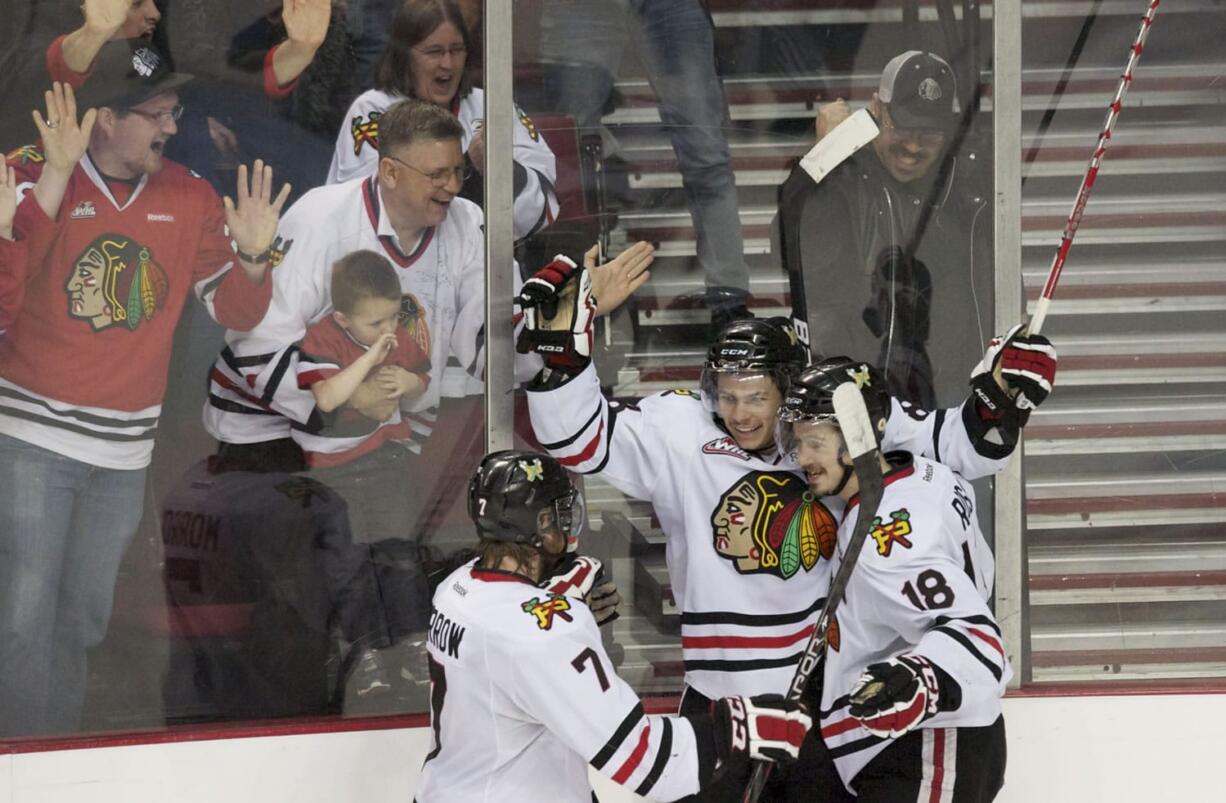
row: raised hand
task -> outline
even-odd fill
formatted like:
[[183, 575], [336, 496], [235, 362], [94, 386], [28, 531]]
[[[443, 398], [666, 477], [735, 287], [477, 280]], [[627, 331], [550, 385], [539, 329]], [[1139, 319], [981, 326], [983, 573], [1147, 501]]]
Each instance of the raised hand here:
[[71, 86], [57, 82], [45, 94], [46, 116], [41, 115], [37, 110], [32, 111], [32, 117], [41, 137], [46, 163], [45, 169], [64, 174], [70, 173], [87, 150], [92, 130], [97, 114], [95, 109], [86, 110], [78, 123], [75, 95]]
[[12, 226], [15, 216], [17, 204], [16, 189], [17, 183], [14, 167], [0, 165], [0, 238], [11, 240], [13, 236]]
[[597, 305], [597, 315], [608, 314], [618, 307], [651, 277], [648, 269], [654, 260], [654, 246], [646, 242], [638, 242], [626, 249], [612, 260], [602, 265], [595, 265], [598, 258], [598, 247], [594, 246], [585, 253], [584, 260], [585, 267], [591, 274], [593, 296]]
[[331, 15], [331, 0], [287, 0], [282, 6], [282, 20], [286, 28], [288, 40], [295, 44], [309, 47], [313, 50], [321, 46], [327, 34]]
[[84, 0], [82, 7], [86, 28], [95, 33], [103, 35], [108, 38], [114, 35], [124, 24], [132, 7], [132, 0]]
[[273, 180], [273, 168], [256, 159], [251, 171], [250, 186], [246, 165], [239, 165], [236, 192], [237, 204], [228, 196], [223, 199], [226, 221], [231, 237], [240, 252], [252, 256], [260, 256], [273, 244], [280, 215], [291, 188], [288, 183], [284, 184], [275, 199], [271, 199]]

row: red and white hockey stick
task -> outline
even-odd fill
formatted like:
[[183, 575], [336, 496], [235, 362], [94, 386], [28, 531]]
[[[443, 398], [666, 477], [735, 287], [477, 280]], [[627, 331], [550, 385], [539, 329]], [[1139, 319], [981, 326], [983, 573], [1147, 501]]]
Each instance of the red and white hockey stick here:
[[1068, 218], [1048, 276], [1034, 313], [1027, 327], [1029, 333], [1036, 334], [1040, 332], [1089, 196], [1097, 177], [1115, 123], [1121, 111], [1123, 100], [1132, 82], [1134, 69], [1144, 48], [1160, 0], [1149, 0], [1147, 11], [1142, 18], [1139, 32], [1131, 48], [1129, 58], [1112, 101], [1097, 144], [1090, 160], [1089, 166], [1078, 191], [1072, 210]]

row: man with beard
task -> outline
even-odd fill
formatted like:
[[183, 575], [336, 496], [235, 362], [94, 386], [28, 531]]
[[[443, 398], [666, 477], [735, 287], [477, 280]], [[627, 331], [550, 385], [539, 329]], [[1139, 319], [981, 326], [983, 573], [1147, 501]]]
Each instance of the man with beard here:
[[[801, 165], [795, 167], [780, 190], [774, 237], [794, 290], [806, 308], [811, 347], [818, 353], [871, 355], [882, 366], [893, 394], [928, 409], [948, 404], [962, 395], [965, 367], [978, 357], [977, 346], [987, 338], [980, 315], [991, 315], [992, 282], [990, 197], [967, 173], [975, 161], [948, 159], [960, 112], [954, 74], [947, 62], [932, 53], [907, 51], [889, 62], [867, 108], [880, 130], [875, 138], [816, 182]], [[842, 102], [824, 107], [818, 119], [819, 133], [837, 123], [848, 110]]]
[[270, 251], [288, 186], [272, 199], [272, 170], [256, 161], [249, 189], [246, 168], [240, 167], [236, 200], [222, 200], [196, 175], [162, 156], [181, 112], [177, 92], [191, 77], [171, 72], [160, 53], [142, 39], [112, 41], [103, 47], [82, 101], [89, 108], [79, 120], [73, 89], [57, 83], [47, 95], [47, 115], [34, 114], [42, 142], [13, 152], [17, 205], [12, 233], [25, 244], [28, 280], [16, 319], [0, 341], [0, 555], [0, 735], [34, 735], [75, 729], [85, 693], [86, 651], [105, 636], [119, 562], [141, 519], [145, 484], [166, 385], [174, 330], [192, 292], [220, 324], [239, 329], [252, 328], [263, 316], [271, 299]]

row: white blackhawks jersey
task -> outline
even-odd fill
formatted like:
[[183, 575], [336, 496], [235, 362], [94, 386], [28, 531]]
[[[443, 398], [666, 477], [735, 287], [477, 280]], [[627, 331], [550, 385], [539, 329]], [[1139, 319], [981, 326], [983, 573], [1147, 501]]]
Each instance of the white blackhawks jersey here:
[[[796, 463], [787, 455], [764, 457], [741, 450], [703, 405], [696, 392], [682, 390], [662, 392], [630, 405], [604, 399], [593, 367], [555, 390], [527, 393], [535, 434], [555, 458], [574, 472], [599, 475], [628, 496], [651, 502], [666, 539], [666, 554], [673, 595], [681, 612], [681, 643], [687, 683], [709, 698], [784, 692], [813, 629], [828, 588], [835, 535], [844, 504], [836, 497], [814, 500]], [[884, 438], [888, 447], [930, 453], [976, 477], [999, 471], [1006, 461], [988, 459], [974, 452], [958, 409], [912, 416], [895, 401]]]
[[[557, 180], [555, 156], [529, 117], [516, 106], [517, 119], [513, 131], [513, 160], [524, 168], [526, 181], [513, 200], [513, 231], [516, 239], [527, 237], [543, 228], [555, 219], [560, 208], [554, 188]], [[348, 110], [338, 136], [327, 180], [331, 184], [372, 175], [378, 161], [378, 118], [385, 110], [404, 97], [372, 88], [358, 96]], [[453, 103], [452, 111], [463, 130], [461, 147], [466, 154], [471, 140], [483, 124], [484, 112], [483, 90], [474, 87], [468, 94]]]
[[[297, 345], [307, 328], [331, 312], [330, 283], [333, 262], [358, 249], [370, 249], [387, 257], [396, 269], [403, 293], [413, 295], [424, 314], [430, 342], [430, 382], [425, 393], [402, 408], [413, 430], [414, 445], [429, 435], [444, 382], [440, 380], [452, 355], [472, 376], [479, 376], [483, 365], [485, 279], [481, 208], [464, 199], [455, 198], [443, 223], [426, 231], [418, 243], [400, 243], [383, 208], [377, 182], [369, 178], [313, 189], [296, 202], [279, 223], [273, 297], [264, 319], [249, 332], [227, 331], [225, 347], [210, 371], [209, 396], [203, 415], [206, 429], [221, 442], [256, 443], [290, 436], [291, 421], [300, 427], [307, 425], [316, 407], [311, 391], [298, 388], [296, 376]], [[523, 373], [530, 377], [533, 362], [519, 358]], [[512, 266], [517, 287], [519, 270]]]
[[[882, 501], [829, 631], [820, 719], [822, 736], [845, 784], [850, 788], [857, 773], [892, 741], [872, 735], [847, 714], [848, 696], [865, 667], [904, 653], [923, 656], [946, 672], [960, 687], [962, 701], [956, 710], [942, 711], [920, 724], [922, 728], [982, 727], [992, 724], [1001, 714], [1001, 699], [1012, 673], [997, 624], [988, 606], [994, 579], [993, 554], [980, 531], [974, 509], [974, 490], [962, 477], [944, 465], [904, 453], [889, 454], [893, 468], [885, 477]], [[838, 532], [840, 554], [850, 540], [859, 508], [854, 497]]]
[[688, 719], [645, 714], [641, 701], [627, 683], [615, 674], [590, 611], [581, 601], [545, 591], [518, 574], [476, 568], [474, 561], [453, 572], [436, 590], [428, 635], [431, 679], [432, 746], [425, 761], [415, 799], [421, 803], [591, 803], [588, 764], [626, 788], [656, 800], [669, 801], [699, 791], [698, 740]]

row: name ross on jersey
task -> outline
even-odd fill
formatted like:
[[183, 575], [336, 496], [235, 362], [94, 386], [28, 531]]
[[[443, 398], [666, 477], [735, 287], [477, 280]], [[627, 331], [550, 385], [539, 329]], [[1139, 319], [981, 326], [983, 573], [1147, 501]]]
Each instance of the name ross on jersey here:
[[459, 659], [458, 652], [466, 630], [463, 626], [459, 626], [437, 610], [433, 610], [431, 614], [427, 636], [430, 643], [441, 652], [454, 658]]

